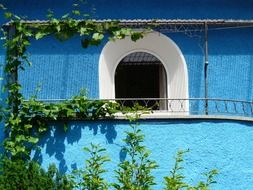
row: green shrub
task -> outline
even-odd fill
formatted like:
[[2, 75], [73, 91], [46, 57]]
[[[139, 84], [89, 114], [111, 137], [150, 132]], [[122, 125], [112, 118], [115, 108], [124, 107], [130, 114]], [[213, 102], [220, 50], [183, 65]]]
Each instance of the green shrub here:
[[[127, 154], [126, 160], [118, 164], [118, 169], [115, 170], [116, 183], [109, 184], [104, 176], [108, 172], [104, 168], [104, 163], [111, 161], [105, 154], [106, 150], [98, 145], [91, 144], [90, 148], [83, 148], [90, 156], [86, 161], [85, 168], [80, 170], [74, 170], [71, 175], [61, 175], [55, 165], [50, 165], [48, 170], [44, 170], [39, 164], [33, 161], [25, 161], [21, 159], [8, 159], [7, 157], [3, 157], [1, 161], [0, 190], [70, 190], [74, 189], [91, 190], [107, 190], [110, 188], [117, 190], [150, 190], [155, 184], [155, 178], [152, 174], [152, 171], [158, 167], [155, 161], [149, 159], [150, 153], [144, 145], [143, 147], [144, 136], [137, 125], [131, 125], [131, 131], [126, 132], [127, 138], [123, 139], [126, 144], [124, 150]], [[165, 186], [164, 190], [210, 190], [212, 184], [216, 183], [214, 179], [215, 175], [218, 173], [217, 170], [212, 170], [206, 174], [206, 181], [200, 181], [196, 186], [192, 186], [185, 182], [184, 181], [185, 177], [182, 173], [183, 168], [181, 165], [183, 161], [183, 156], [187, 151], [179, 151], [177, 154], [175, 164], [171, 171], [169, 176], [164, 177], [165, 181]]]
[[173, 168], [170, 173], [172, 174], [169, 176], [164, 177], [166, 187], [163, 189], [166, 190], [183, 190], [181, 189], [190, 190], [211, 190], [211, 189], [210, 185], [216, 183], [216, 181], [214, 180], [214, 176], [219, 173], [218, 172], [217, 170], [212, 170], [204, 175], [207, 177], [206, 182], [200, 181], [196, 186], [192, 186], [182, 180], [184, 180], [185, 176], [180, 172], [185, 168], [181, 166], [181, 164], [184, 160], [183, 159], [183, 155], [189, 150], [185, 151], [178, 151], [177, 155], [175, 159], [175, 164]]
[[137, 125], [131, 125], [132, 131], [126, 132], [127, 135], [125, 139], [123, 139], [126, 144], [124, 150], [129, 158], [124, 161], [118, 165], [119, 168], [115, 171], [116, 175], [117, 183], [113, 183], [112, 186], [117, 190], [149, 190], [155, 183], [154, 181], [155, 177], [151, 173], [154, 169], [158, 167], [155, 161], [149, 159], [150, 152], [148, 151], [146, 147], [142, 145], [144, 140], [144, 136], [140, 130]]
[[90, 148], [86, 147], [84, 149], [90, 156], [90, 158], [86, 160], [86, 164], [84, 169], [79, 170], [75, 170], [74, 169], [73, 174], [70, 178], [75, 179], [75, 188], [79, 189], [88, 190], [108, 190], [109, 186], [109, 183], [101, 176], [107, 172], [108, 171], [103, 168], [103, 165], [107, 162], [111, 160], [104, 154], [105, 150], [106, 149], [102, 148], [98, 145], [91, 144]]
[[68, 176], [61, 175], [55, 166], [56, 165], [50, 165], [47, 171], [41, 168], [39, 164], [33, 161], [26, 162], [20, 159], [16, 160], [11, 160], [6, 157], [2, 159], [1, 166], [2, 171], [0, 177], [0, 189], [3, 190], [69, 190], [73, 189], [73, 182], [66, 177]]

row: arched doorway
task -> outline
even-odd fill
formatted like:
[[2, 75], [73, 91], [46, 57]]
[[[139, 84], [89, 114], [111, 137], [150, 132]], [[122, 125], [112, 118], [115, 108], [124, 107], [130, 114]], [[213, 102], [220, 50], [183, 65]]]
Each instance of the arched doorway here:
[[[188, 75], [187, 66], [183, 55], [181, 51], [177, 45], [167, 36], [163, 34], [157, 32], [153, 32], [145, 35], [143, 39], [138, 40], [137, 42], [133, 42], [130, 38], [126, 38], [122, 40], [117, 40], [114, 42], [108, 42], [104, 47], [101, 53], [99, 60], [99, 95], [101, 99], [116, 99], [115, 86], [115, 74], [117, 67], [120, 63], [123, 58], [132, 53], [137, 52], [145, 52], [150, 54], [154, 56], [161, 61], [163, 65], [166, 72], [167, 80], [166, 88], [167, 92], [167, 98], [172, 99], [189, 99], [188, 86]], [[185, 101], [184, 106], [185, 110], [189, 109], [188, 101]], [[177, 107], [176, 103], [174, 107]]]
[[[140, 105], [149, 107], [155, 110], [159, 109], [162, 110], [166, 109], [166, 101], [162, 101], [158, 102], [158, 99], [167, 98], [167, 78], [165, 69], [162, 63], [158, 58], [153, 55], [149, 53], [143, 52], [135, 52], [131, 53], [122, 59], [118, 65], [115, 72], [115, 95], [116, 99], [121, 98], [126, 99], [132, 98], [145, 99], [148, 101], [137, 101]], [[133, 106], [134, 102], [129, 101], [124, 104], [127, 106]]]

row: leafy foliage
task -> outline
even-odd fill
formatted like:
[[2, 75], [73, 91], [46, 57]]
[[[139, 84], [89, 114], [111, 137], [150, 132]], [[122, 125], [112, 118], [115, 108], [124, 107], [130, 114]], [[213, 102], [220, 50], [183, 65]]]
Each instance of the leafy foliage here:
[[[69, 190], [74, 189], [97, 190], [108, 190], [110, 186], [116, 190], [150, 190], [154, 184], [155, 186], [154, 177], [151, 172], [158, 167], [155, 161], [149, 159], [150, 153], [145, 146], [141, 145], [144, 141], [144, 136], [138, 126], [132, 123], [131, 128], [133, 130], [126, 132], [126, 138], [122, 140], [127, 143], [124, 151], [126, 151], [128, 158], [118, 165], [118, 169], [115, 170], [116, 178], [117, 182], [111, 184], [107, 182], [105, 177], [107, 172], [104, 168], [104, 164], [111, 161], [105, 154], [106, 150], [98, 145], [91, 144], [91, 148], [83, 148], [90, 156], [90, 158], [86, 160], [86, 165], [84, 169], [74, 170], [72, 175], [61, 175], [54, 165], [50, 166], [47, 171], [43, 170], [40, 165], [30, 160], [26, 161], [24, 159], [16, 158], [10, 159], [6, 157], [2, 160], [0, 180], [0, 189], [14, 189], [21, 190], [30, 189]], [[182, 157], [185, 151], [179, 151], [177, 156], [175, 165], [171, 172], [171, 176], [165, 176], [165, 190], [179, 190], [183, 189], [192, 190], [211, 190], [210, 185], [215, 184], [214, 178], [217, 173], [217, 170], [212, 170], [206, 174], [207, 178], [206, 182], [199, 182], [197, 186], [190, 186], [182, 180], [186, 177], [179, 172], [184, 169], [180, 164], [184, 161]]]
[[32, 161], [26, 162], [20, 159], [14, 160], [10, 160], [6, 157], [2, 159], [1, 167], [2, 169], [0, 177], [0, 189], [9, 190], [46, 190], [44, 189], [51, 190], [69, 190], [73, 189], [73, 185], [74, 183], [65, 176], [60, 174], [58, 170], [54, 165], [50, 165], [47, 171], [41, 168], [41, 166], [37, 163]]
[[218, 171], [216, 170], [212, 170], [204, 175], [208, 178], [207, 179], [206, 182], [200, 181], [196, 186], [192, 186], [183, 181], [185, 178], [185, 176], [180, 172], [185, 168], [181, 166], [181, 165], [184, 160], [183, 159], [183, 155], [189, 151], [190, 150], [185, 151], [178, 151], [177, 155], [175, 159], [175, 164], [173, 168], [170, 173], [172, 174], [169, 176], [164, 177], [166, 188], [165, 186], [164, 190], [180, 190], [184, 189], [189, 190], [211, 190], [210, 184], [211, 185], [217, 182], [214, 180], [214, 176], [218, 174]]
[[[50, 35], [61, 41], [67, 40], [76, 35], [80, 35], [81, 43], [84, 48], [94, 45], [98, 45], [106, 38], [111, 40], [120, 39], [130, 36], [135, 41], [143, 37], [145, 31], [135, 31], [129, 28], [122, 28], [117, 21], [103, 22], [99, 22], [89, 19], [87, 14], [83, 14], [80, 10], [79, 4], [73, 4], [73, 11], [64, 15], [60, 18], [55, 17], [53, 11], [49, 11], [47, 16], [49, 20], [43, 23], [37, 23], [27, 22], [22, 18], [10, 12], [2, 5], [1, 8], [5, 11], [4, 15], [9, 21], [4, 30], [2, 30], [5, 42], [4, 46], [7, 50], [6, 62], [4, 71], [7, 75], [7, 83], [5, 87], [8, 91], [7, 105], [9, 105], [5, 111], [6, 115], [5, 122], [5, 126], [8, 137], [4, 143], [7, 153], [15, 157], [29, 158], [30, 150], [38, 141], [39, 135], [47, 129], [46, 124], [46, 120], [72, 119], [74, 118], [89, 119], [93, 119], [104, 118], [112, 115], [119, 106], [115, 103], [107, 101], [88, 101], [86, 97], [76, 96], [72, 100], [57, 104], [47, 104], [37, 101], [33, 98], [26, 102], [20, 92], [21, 86], [18, 81], [17, 73], [19, 69], [24, 70], [24, 64], [31, 65], [27, 51], [27, 47], [31, 45], [30, 40], [34, 38], [38, 40]], [[86, 4], [82, 0], [81, 3]], [[1, 114], [0, 119], [3, 118]], [[75, 19], [77, 17], [80, 19]]]
[[[149, 190], [155, 183], [152, 171], [158, 167], [155, 161], [149, 159], [150, 153], [143, 144], [144, 136], [139, 128], [134, 124], [131, 125], [132, 131], [126, 132], [127, 136], [124, 140], [126, 146], [124, 150], [128, 155], [127, 159], [118, 165], [118, 169], [115, 170], [116, 174], [117, 183], [108, 184], [103, 176], [107, 171], [103, 169], [103, 165], [110, 160], [104, 154], [105, 150], [99, 146], [95, 145], [85, 149], [91, 156], [86, 162], [86, 169], [75, 171], [72, 176], [61, 175], [55, 166], [51, 165], [46, 172], [38, 163], [36, 163], [30, 160], [30, 153], [39, 140], [40, 135], [47, 130], [47, 122], [53, 120], [88, 119], [93, 120], [110, 117], [119, 110], [127, 113], [132, 112], [126, 116], [131, 121], [135, 121], [140, 118], [142, 112], [138, 111], [141, 107], [137, 105], [133, 108], [122, 108], [115, 102], [95, 100], [90, 102], [84, 94], [74, 97], [70, 100], [60, 103], [48, 103], [37, 101], [35, 96], [26, 102], [20, 92], [21, 86], [18, 81], [17, 73], [19, 69], [24, 70], [24, 64], [31, 65], [27, 48], [31, 45], [29, 40], [34, 39], [38, 40], [48, 36], [54, 36], [57, 40], [64, 41], [69, 39], [75, 35], [80, 35], [82, 47], [97, 46], [104, 40], [108, 39], [110, 40], [123, 39], [128, 36], [134, 41], [144, 37], [146, 30], [142, 31], [138, 31], [128, 28], [123, 28], [118, 21], [102, 22], [97, 22], [89, 18], [89, 15], [82, 13], [79, 9], [79, 4], [73, 4], [73, 10], [60, 18], [56, 18], [51, 10], [47, 16], [49, 20], [43, 23], [37, 23], [25, 22], [24, 19], [10, 12], [0, 3], [0, 9], [5, 11], [4, 15], [10, 22], [5, 26], [5, 30], [1, 30], [4, 36], [0, 39], [5, 41], [4, 46], [7, 50], [5, 69], [4, 70], [7, 76], [7, 83], [5, 87], [8, 91], [7, 108], [1, 108], [0, 120], [5, 118], [5, 129], [7, 136], [4, 142], [5, 154], [1, 161], [0, 189], [29, 190], [37, 189], [68, 190], [76, 188], [91, 190], [99, 189], [103, 190], [107, 190], [111, 184], [114, 189], [137, 190]], [[213, 179], [217, 172], [213, 170], [206, 174], [207, 178], [206, 182], [201, 182], [195, 187], [190, 186], [182, 181], [185, 177], [177, 172], [184, 168], [179, 165], [182, 161], [183, 152], [179, 152], [177, 157], [176, 164], [172, 171], [172, 176], [165, 177], [166, 185], [166, 190], [174, 190], [185, 188], [187, 189], [208, 190], [211, 184], [216, 183]], [[81, 176], [81, 182], [76, 182], [76, 175]], [[67, 130], [67, 125], [65, 124], [63, 129]], [[77, 17], [85, 19], [78, 20]]]
[[116, 170], [117, 177], [117, 183], [114, 183], [113, 186], [116, 190], [149, 190], [155, 184], [154, 180], [154, 176], [151, 174], [152, 170], [156, 169], [158, 166], [155, 161], [149, 159], [150, 153], [143, 144], [144, 139], [144, 135], [142, 134], [140, 129], [138, 129], [137, 125], [131, 125], [132, 131], [126, 132], [127, 136], [124, 140], [126, 146], [123, 150], [128, 154], [129, 158], [118, 165], [119, 169]]
[[[5, 150], [11, 155], [15, 157], [20, 157], [29, 159], [31, 149], [33, 148], [39, 140], [40, 135], [48, 129], [47, 125], [48, 121], [59, 120], [83, 119], [84, 120], [94, 120], [104, 118], [108, 118], [113, 117], [113, 114], [119, 111], [120, 106], [115, 102], [106, 101], [98, 100], [88, 100], [84, 93], [74, 97], [70, 100], [65, 101], [61, 103], [48, 103], [37, 101], [34, 97], [27, 101], [22, 98], [20, 100], [20, 104], [16, 114], [11, 113], [6, 121], [5, 125], [7, 130], [9, 130], [9, 136], [5, 140]], [[67, 122], [63, 126], [66, 131], [67, 129]]]
[[80, 189], [91, 190], [108, 190], [109, 187], [109, 183], [101, 176], [107, 172], [103, 167], [105, 163], [110, 161], [110, 159], [104, 154], [106, 150], [98, 145], [91, 144], [91, 148], [85, 147], [84, 149], [90, 156], [90, 158], [86, 160], [86, 165], [84, 170], [74, 170], [73, 173], [72, 178], [76, 179], [76, 181], [78, 181], [78, 177], [82, 179], [76, 183], [75, 187]]

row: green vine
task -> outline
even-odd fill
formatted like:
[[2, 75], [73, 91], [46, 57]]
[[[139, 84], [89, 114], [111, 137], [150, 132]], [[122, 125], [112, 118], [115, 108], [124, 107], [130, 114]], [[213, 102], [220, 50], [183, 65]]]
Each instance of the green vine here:
[[67, 130], [67, 121], [75, 119], [90, 120], [95, 120], [103, 118], [109, 118], [113, 117], [113, 114], [119, 111], [120, 107], [118, 103], [114, 102], [95, 100], [92, 101], [87, 99], [87, 97], [82, 95], [76, 96], [71, 99], [72, 100], [67, 100], [61, 103], [47, 103], [39, 101], [32, 97], [28, 102], [21, 98], [17, 114], [10, 113], [10, 114], [5, 124], [6, 130], [9, 130], [9, 137], [5, 139], [4, 145], [7, 152], [11, 153], [12, 156], [19, 157], [28, 158], [29, 160], [30, 151], [39, 140], [40, 135], [48, 129], [48, 121], [55, 121], [59, 120], [64, 121], [64, 130]]
[[[67, 122], [74, 119], [88, 120], [94, 120], [114, 117], [114, 113], [121, 112], [131, 121], [137, 121], [143, 112], [143, 107], [137, 105], [132, 108], [123, 108], [116, 102], [97, 100], [90, 101], [83, 93], [61, 103], [49, 103], [38, 101], [33, 96], [30, 100], [26, 101], [20, 92], [21, 88], [18, 79], [18, 70], [24, 69], [25, 64], [31, 65], [27, 49], [30, 45], [31, 38], [38, 40], [48, 36], [52, 36], [61, 41], [65, 41], [76, 35], [80, 35], [82, 47], [97, 46], [104, 40], [111, 40], [122, 39], [129, 36], [134, 42], [143, 37], [148, 29], [139, 32], [129, 28], [123, 28], [118, 21], [102, 22], [98, 22], [88, 19], [89, 15], [83, 14], [78, 8], [78, 4], [73, 4], [74, 10], [60, 18], [56, 18], [51, 10], [48, 14], [48, 20], [40, 23], [36, 22], [29, 22], [12, 13], [5, 11], [5, 16], [9, 21], [2, 29], [3, 36], [1, 39], [5, 40], [4, 46], [7, 51], [5, 68], [4, 70], [7, 76], [5, 88], [8, 92], [7, 107], [2, 108], [0, 119], [4, 118], [5, 124], [5, 129], [7, 136], [4, 142], [5, 153], [1, 161], [1, 166], [2, 172], [0, 176], [0, 189], [64, 189], [69, 190], [75, 188], [107, 190], [110, 186], [115, 189], [138, 190], [151, 189], [155, 184], [155, 180], [152, 171], [158, 167], [155, 161], [150, 159], [150, 153], [143, 144], [144, 136], [139, 128], [135, 124], [131, 125], [132, 130], [127, 132], [127, 137], [123, 140], [126, 144], [124, 150], [128, 156], [128, 159], [119, 164], [117, 169], [115, 170], [117, 183], [109, 184], [103, 176], [107, 172], [103, 167], [105, 163], [109, 161], [108, 157], [104, 155], [105, 149], [93, 144], [89, 149], [85, 149], [91, 156], [86, 162], [86, 166], [84, 170], [80, 170], [70, 176], [61, 175], [55, 166], [50, 166], [48, 171], [43, 170], [38, 164], [33, 162], [30, 158], [31, 150], [35, 148], [41, 135], [48, 130], [48, 123], [51, 121], [56, 121], [60, 120], [64, 122], [63, 128], [68, 131]], [[207, 174], [207, 182], [200, 182], [195, 188], [181, 181], [185, 177], [177, 172], [183, 168], [178, 165], [182, 161], [182, 154], [180, 151], [176, 160], [175, 168], [171, 172], [172, 176], [165, 177], [165, 189], [192, 189], [207, 190], [211, 184], [216, 182], [212, 179], [218, 172], [213, 170]], [[76, 183], [76, 174], [81, 175], [81, 179], [80, 183]], [[74, 18], [84, 16], [84, 19], [78, 20]], [[0, 9], [6, 9], [0, 3]]]
[[[135, 31], [129, 28], [123, 28], [118, 21], [102, 22], [96, 22], [95, 20], [87, 19], [88, 15], [82, 13], [78, 8], [79, 4], [73, 4], [74, 10], [64, 15], [60, 18], [56, 18], [51, 10], [47, 15], [48, 20], [44, 22], [29, 22], [16, 15], [5, 10], [4, 16], [10, 21], [4, 27], [3, 33], [5, 41], [4, 46], [7, 50], [5, 68], [4, 70], [7, 75], [7, 83], [5, 86], [8, 92], [7, 104], [9, 105], [5, 110], [5, 128], [8, 136], [5, 140], [4, 145], [5, 149], [10, 156], [17, 157], [24, 157], [29, 159], [30, 150], [38, 141], [39, 134], [43, 132], [47, 129], [47, 121], [51, 120], [80, 118], [83, 119], [92, 119], [105, 118], [112, 115], [119, 106], [115, 103], [96, 100], [97, 101], [88, 101], [86, 97], [80, 96], [75, 97], [71, 100], [58, 104], [48, 104], [37, 101], [33, 98], [26, 102], [20, 92], [21, 88], [18, 79], [18, 70], [24, 70], [24, 64], [31, 65], [27, 49], [31, 44], [31, 39], [39, 40], [48, 36], [52, 36], [56, 39], [62, 41], [68, 40], [75, 35], [79, 35], [81, 39], [81, 44], [84, 49], [90, 46], [98, 46], [104, 40], [110, 40], [123, 39], [129, 35], [134, 42], [144, 36], [145, 31]], [[84, 19], [76, 19], [73, 17], [79, 17], [83, 15]]]

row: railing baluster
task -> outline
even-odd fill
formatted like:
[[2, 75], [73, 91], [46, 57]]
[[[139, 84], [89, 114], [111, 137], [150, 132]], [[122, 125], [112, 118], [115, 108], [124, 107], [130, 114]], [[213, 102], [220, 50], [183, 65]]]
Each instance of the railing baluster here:
[[227, 101], [224, 101], [224, 108], [225, 110], [224, 111], [225, 113], [229, 113], [227, 103]]
[[251, 115], [252, 117], [253, 113], [253, 103], [250, 103]]
[[238, 113], [237, 108], [236, 104], [237, 106], [236, 102], [233, 102], [234, 108], [236, 115]]
[[215, 103], [215, 108], [217, 113], [221, 112], [219, 110], [219, 108], [217, 102], [218, 101], [214, 101]]
[[242, 105], [243, 113], [241, 114], [245, 115], [246, 111], [245, 113], [245, 106], [243, 102], [242, 101]]
[[149, 100], [145, 100], [144, 103], [145, 103], [145, 107], [149, 108], [148, 107], [150, 106], [148, 106]]

